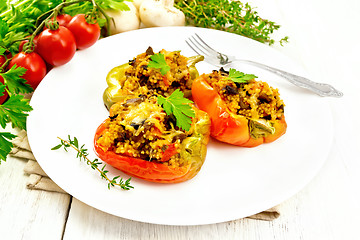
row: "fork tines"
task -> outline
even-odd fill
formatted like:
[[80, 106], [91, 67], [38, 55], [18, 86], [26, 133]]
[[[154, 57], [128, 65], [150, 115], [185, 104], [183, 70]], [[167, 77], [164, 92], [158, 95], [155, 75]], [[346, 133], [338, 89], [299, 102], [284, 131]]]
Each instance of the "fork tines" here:
[[199, 35], [195, 33], [194, 35], [189, 37], [188, 40], [185, 40], [189, 47], [194, 50], [197, 54], [207, 56], [215, 55], [215, 56], [219, 53], [216, 51], [205, 42]]

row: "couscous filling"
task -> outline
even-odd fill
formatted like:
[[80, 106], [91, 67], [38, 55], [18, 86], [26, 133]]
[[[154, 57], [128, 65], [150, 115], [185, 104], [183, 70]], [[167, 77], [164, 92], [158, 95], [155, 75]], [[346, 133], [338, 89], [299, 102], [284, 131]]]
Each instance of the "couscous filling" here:
[[150, 46], [146, 52], [138, 55], [133, 59], [129, 61], [130, 67], [126, 69], [124, 78], [120, 80], [122, 87], [119, 91], [119, 94], [123, 95], [127, 95], [130, 93], [135, 95], [151, 93], [164, 96], [168, 96], [176, 89], [183, 91], [190, 91], [193, 79], [192, 80], [188, 64], [188, 58], [180, 54], [180, 51], [171, 51], [162, 50], [158, 53], [164, 54], [165, 60], [170, 69], [165, 75], [162, 75], [159, 69], [149, 67], [148, 65], [151, 60], [151, 56], [155, 54]]
[[167, 165], [176, 166], [184, 166], [189, 164], [186, 160], [180, 157], [181, 145], [182, 141], [193, 133], [194, 130], [192, 126], [189, 131], [185, 132], [175, 126], [175, 120], [172, 116], [168, 116], [164, 111], [162, 107], [158, 105], [156, 96], [148, 97], [141, 95], [137, 98], [132, 98], [122, 102], [119, 102], [113, 105], [110, 112], [111, 114], [107, 129], [96, 142], [106, 151], [110, 150], [122, 155], [138, 158], [148, 161], [156, 161]]
[[226, 103], [229, 110], [235, 114], [244, 116], [253, 119], [261, 119], [274, 121], [280, 119], [284, 114], [284, 104], [280, 97], [278, 90], [271, 87], [266, 82], [251, 80], [246, 83], [237, 83], [228, 78], [228, 72], [221, 68], [219, 71], [214, 70], [207, 79], [207, 82], [219, 93], [221, 97]]

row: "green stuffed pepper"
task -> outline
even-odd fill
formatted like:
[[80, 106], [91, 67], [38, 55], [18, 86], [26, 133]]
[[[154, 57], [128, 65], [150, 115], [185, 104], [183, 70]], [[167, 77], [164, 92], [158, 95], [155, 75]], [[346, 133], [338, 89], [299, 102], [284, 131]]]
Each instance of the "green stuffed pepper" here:
[[[204, 59], [204, 57], [199, 55], [198, 56], [188, 57], [181, 55], [179, 51], [170, 52], [162, 49], [158, 54], [154, 53], [150, 46], [145, 52], [138, 55], [127, 63], [113, 68], [108, 74], [106, 79], [108, 87], [105, 90], [103, 94], [103, 100], [108, 110], [115, 103], [129, 97], [134, 96], [153, 94], [160, 95], [167, 97], [168, 96], [177, 89], [181, 90], [185, 95], [185, 97], [191, 97], [191, 88], [193, 80], [200, 76], [195, 66], [195, 64]], [[153, 67], [150, 64], [154, 55], [162, 55], [164, 62], [161, 62], [162, 59], [158, 59], [159, 61], [157, 67]], [[163, 72], [162, 66], [168, 68], [169, 71]]]

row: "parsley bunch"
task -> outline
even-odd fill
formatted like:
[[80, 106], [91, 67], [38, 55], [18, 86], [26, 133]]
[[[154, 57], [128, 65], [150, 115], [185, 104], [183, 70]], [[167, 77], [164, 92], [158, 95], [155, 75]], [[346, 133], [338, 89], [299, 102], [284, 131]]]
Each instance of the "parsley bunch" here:
[[[241, 35], [255, 40], [264, 43], [271, 45], [275, 43], [275, 40], [270, 36], [274, 31], [279, 29], [280, 26], [271, 21], [261, 18], [258, 14], [248, 3], [244, 4], [240, 1], [235, 0], [231, 1], [227, 0], [178, 0], [175, 5], [177, 8], [184, 12], [188, 24], [200, 27], [217, 29]], [[289, 37], [285, 37], [280, 40], [280, 44], [287, 41]]]
[[[26, 69], [19, 67], [14, 66], [5, 72], [0, 71], [0, 78], [3, 80], [4, 84], [0, 82], [0, 96], [4, 95], [3, 91], [7, 91], [9, 97], [6, 102], [0, 105], [0, 124], [3, 129], [6, 127], [7, 123], [11, 123], [13, 128], [26, 129], [26, 119], [28, 115], [32, 108], [29, 104], [29, 100], [24, 98], [24, 96], [18, 93], [29, 93], [34, 90], [20, 77], [26, 72]], [[2, 160], [5, 161], [7, 156], [11, 150], [13, 146], [11, 142], [16, 136], [8, 132], [0, 132], [0, 165]], [[0, 51], [5, 50], [0, 47]]]

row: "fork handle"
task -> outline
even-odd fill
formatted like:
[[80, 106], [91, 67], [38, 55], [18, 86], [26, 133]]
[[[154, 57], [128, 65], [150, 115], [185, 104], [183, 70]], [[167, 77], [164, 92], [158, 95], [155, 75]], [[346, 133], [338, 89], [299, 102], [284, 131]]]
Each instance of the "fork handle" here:
[[271, 72], [284, 78], [290, 82], [295, 85], [303, 88], [308, 89], [321, 96], [326, 96], [339, 97], [343, 96], [343, 93], [336, 89], [332, 86], [328, 84], [314, 82], [304, 77], [289, 73], [285, 71], [274, 68], [260, 63], [246, 60], [240, 60], [236, 59], [236, 61], [239, 61], [247, 63], [253, 65]]

